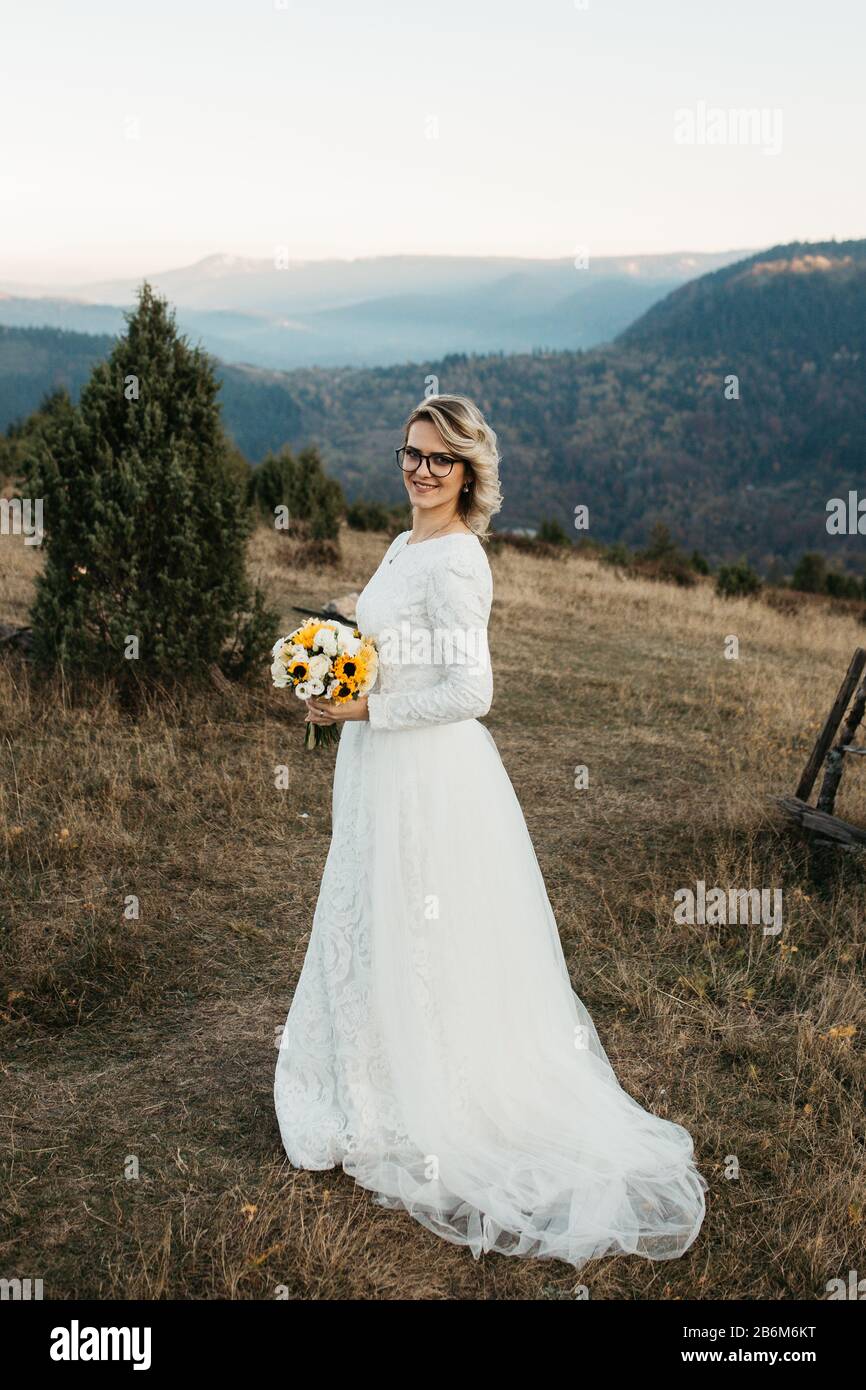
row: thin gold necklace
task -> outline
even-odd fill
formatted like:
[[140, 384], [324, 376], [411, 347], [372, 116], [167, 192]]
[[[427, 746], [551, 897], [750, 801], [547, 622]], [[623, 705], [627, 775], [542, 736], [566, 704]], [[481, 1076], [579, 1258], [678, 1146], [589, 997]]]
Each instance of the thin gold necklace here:
[[[413, 542], [417, 544], [423, 543], [430, 539], [451, 524], [450, 518], [449, 521], [443, 524], [440, 528], [436, 528], [429, 536], [424, 537], [422, 541]], [[407, 543], [408, 546], [413, 543], [411, 539]]]
[[[444, 523], [442, 527], [438, 528], [421, 542], [415, 542], [416, 545], [421, 544], [432, 538], [440, 531], [444, 530], [446, 526], [450, 525], [452, 523], [450, 522]], [[401, 552], [402, 554], [402, 550], [412, 544], [411, 540], [407, 540], [406, 544], [401, 549], [401, 550], [396, 552], [395, 555], [390, 558], [389, 564], [393, 564], [394, 561]]]

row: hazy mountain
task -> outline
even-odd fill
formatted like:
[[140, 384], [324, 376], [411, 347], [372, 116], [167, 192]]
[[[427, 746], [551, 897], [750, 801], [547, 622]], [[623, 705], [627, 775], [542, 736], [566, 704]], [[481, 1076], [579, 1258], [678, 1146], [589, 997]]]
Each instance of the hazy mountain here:
[[[863, 486], [866, 436], [866, 241], [777, 247], [676, 290], [611, 345], [587, 352], [549, 351], [527, 354], [449, 354], [427, 361], [366, 369], [307, 368], [286, 373], [247, 366], [220, 366], [224, 417], [246, 456], [258, 462], [269, 449], [315, 442], [350, 496], [399, 500], [402, 483], [392, 455], [404, 416], [423, 395], [427, 374], [437, 375], [441, 390], [467, 392], [489, 413], [501, 441], [505, 505], [500, 524], [529, 527], [552, 515], [569, 527], [579, 502], [590, 508], [590, 537], [642, 544], [654, 520], [664, 520], [682, 545], [701, 548], [713, 561], [745, 554], [764, 569], [777, 560], [790, 570], [801, 552], [814, 548], [859, 571], [863, 561], [863, 537], [827, 535], [826, 502]], [[10, 419], [10, 398], [32, 409], [51, 380], [81, 372], [88, 352], [105, 351], [108, 341], [38, 329], [0, 331], [0, 423]], [[526, 292], [519, 280], [513, 284], [514, 304]]]
[[[405, 256], [342, 261], [295, 262], [280, 270], [271, 263], [221, 255], [209, 257], [192, 266], [146, 277], [176, 306], [179, 328], [210, 352], [226, 359], [285, 369], [299, 366], [384, 365], [431, 359], [449, 352], [530, 351], [538, 347], [586, 348], [611, 339], [661, 297], [693, 276], [727, 263], [744, 253], [599, 258], [581, 270], [570, 260]], [[124, 310], [134, 304], [136, 285], [130, 280], [77, 285], [36, 297], [4, 284], [0, 293], [0, 322], [9, 326], [53, 326], [85, 332], [121, 332]]]
[[140, 278], [145, 278], [179, 307], [204, 309], [229, 308], [273, 314], [320, 310], [396, 295], [419, 293], [438, 295], [497, 283], [511, 276], [523, 276], [542, 287], [556, 286], [559, 293], [569, 293], [578, 277], [621, 278], [678, 283], [743, 258], [750, 253], [742, 250], [719, 253], [674, 253], [659, 255], [591, 258], [588, 270], [576, 270], [572, 259], [539, 259], [511, 257], [433, 256], [388, 256], [340, 260], [289, 261], [286, 268], [277, 269], [272, 260], [256, 260], [221, 254], [209, 256], [191, 266], [130, 279], [64, 286], [64, 293], [86, 301], [127, 305], [133, 301]]
[[[50, 327], [81, 333], [118, 335], [125, 331], [126, 315], [133, 306], [123, 308], [106, 304], [90, 304], [71, 299], [27, 298], [0, 293], [0, 325], [11, 327]], [[195, 342], [201, 342], [212, 355], [233, 359], [236, 355], [238, 342], [253, 344], [257, 334], [272, 332], [271, 326], [265, 318], [228, 311], [216, 311], [200, 314], [189, 311], [178, 315], [178, 327]], [[266, 353], [263, 362], [253, 350], [247, 360], [268, 366], [270, 359]]]

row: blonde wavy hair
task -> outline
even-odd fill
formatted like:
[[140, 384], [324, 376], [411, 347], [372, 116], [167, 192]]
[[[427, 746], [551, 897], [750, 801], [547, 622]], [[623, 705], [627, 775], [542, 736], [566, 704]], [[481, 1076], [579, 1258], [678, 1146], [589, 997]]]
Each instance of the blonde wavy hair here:
[[433, 395], [424, 399], [412, 410], [404, 425], [403, 443], [407, 441], [410, 427], [417, 420], [427, 420], [436, 428], [448, 450], [462, 459], [467, 466], [468, 492], [458, 494], [458, 513], [476, 535], [482, 537], [487, 533], [492, 516], [500, 510], [502, 502], [499, 478], [500, 457], [496, 435], [476, 405], [468, 398], [458, 395]]

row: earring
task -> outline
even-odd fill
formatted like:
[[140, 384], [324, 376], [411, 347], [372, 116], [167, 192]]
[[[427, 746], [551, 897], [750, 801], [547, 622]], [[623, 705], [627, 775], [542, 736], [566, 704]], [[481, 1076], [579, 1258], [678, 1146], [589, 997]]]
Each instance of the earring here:
[[469, 491], [469, 484], [467, 483], [463, 485], [462, 490], [465, 494]]

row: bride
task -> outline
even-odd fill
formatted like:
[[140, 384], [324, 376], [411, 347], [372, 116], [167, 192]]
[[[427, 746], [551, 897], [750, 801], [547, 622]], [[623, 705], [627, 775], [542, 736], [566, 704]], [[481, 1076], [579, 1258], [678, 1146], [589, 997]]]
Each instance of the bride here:
[[559, 1258], [578, 1266], [589, 1258], [623, 1251], [662, 1260], [683, 1254], [703, 1223], [706, 1182], [695, 1166], [692, 1140], [685, 1128], [646, 1111], [620, 1087], [586, 1008], [571, 987], [552, 910], [523, 815], [493, 739], [479, 720], [490, 708], [493, 687], [486, 636], [492, 593], [490, 566], [480, 539], [500, 504], [496, 437], [473, 402], [458, 396], [433, 396], [412, 410], [397, 457], [413, 510], [412, 530], [397, 536], [357, 602], [357, 623], [381, 648], [377, 691], [343, 706], [311, 698], [306, 718], [318, 724], [343, 723], [333, 784], [333, 832], [306, 957], [283, 1032], [276, 1069], [275, 1102], [283, 1144], [293, 1166], [306, 1169], [341, 1167], [386, 1206], [402, 1208], [431, 1231], [472, 1251]]

